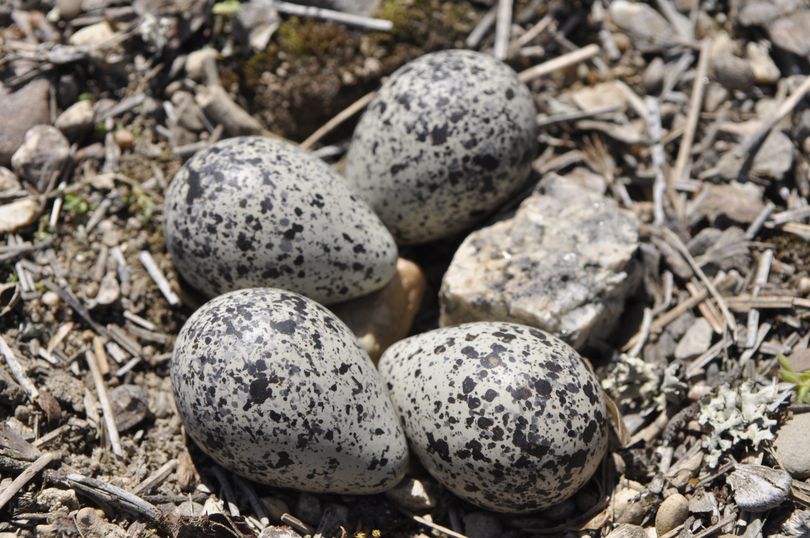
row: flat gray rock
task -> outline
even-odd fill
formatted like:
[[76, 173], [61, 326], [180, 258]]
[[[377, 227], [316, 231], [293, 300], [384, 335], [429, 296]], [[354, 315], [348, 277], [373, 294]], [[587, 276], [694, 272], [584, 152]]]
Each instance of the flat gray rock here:
[[581, 348], [588, 338], [604, 336], [610, 331], [622, 312], [625, 297], [634, 289], [639, 280], [640, 266], [634, 258], [638, 243], [639, 222], [631, 212], [620, 209], [614, 201], [558, 176], [553, 176], [543, 182], [541, 189], [523, 202], [513, 217], [472, 233], [462, 243], [445, 275], [440, 293], [442, 326], [482, 320], [512, 321], [531, 325], [558, 335], [576, 348]]

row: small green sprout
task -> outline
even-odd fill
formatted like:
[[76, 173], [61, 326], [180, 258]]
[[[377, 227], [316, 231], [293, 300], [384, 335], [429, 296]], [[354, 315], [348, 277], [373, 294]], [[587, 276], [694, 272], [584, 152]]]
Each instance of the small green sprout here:
[[240, 4], [239, 0], [224, 0], [213, 5], [212, 12], [215, 15], [219, 15], [229, 17], [236, 15], [240, 9]]
[[797, 403], [802, 404], [810, 404], [810, 370], [795, 372], [792, 368], [787, 358], [783, 354], [778, 354], [777, 357], [780, 364], [780, 375], [784, 381], [795, 385]]
[[64, 201], [63, 210], [71, 214], [78, 215], [86, 214], [90, 209], [90, 204], [85, 198], [80, 195], [73, 193], [66, 193], [64, 197]]

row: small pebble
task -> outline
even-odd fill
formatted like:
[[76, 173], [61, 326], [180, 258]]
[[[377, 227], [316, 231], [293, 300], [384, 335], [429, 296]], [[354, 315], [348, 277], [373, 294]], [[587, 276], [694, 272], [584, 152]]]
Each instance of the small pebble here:
[[196, 502], [188, 500], [181, 503], [174, 509], [173, 514], [177, 516], [192, 517], [196, 517], [204, 515], [204, 506]]
[[386, 496], [391, 499], [404, 508], [416, 512], [422, 512], [434, 507], [436, 503], [435, 498], [428, 492], [425, 482], [412, 478], [406, 478], [392, 489], [386, 492]]
[[43, 190], [50, 179], [50, 174], [61, 169], [69, 158], [70, 150], [68, 141], [58, 129], [49, 125], [40, 125], [30, 128], [25, 136], [25, 140], [23, 144], [14, 154], [10, 160], [14, 171], [21, 179], [35, 186], [39, 190]]
[[795, 479], [803, 480], [810, 477], [810, 452], [808, 445], [810, 441], [810, 413], [795, 414], [778, 429], [776, 438], [774, 442], [775, 455], [779, 465]]
[[78, 16], [82, 11], [82, 0], [56, 0], [56, 6], [58, 7], [60, 16], [63, 20], [69, 20]]
[[0, 206], [0, 234], [5, 234], [13, 232], [30, 225], [34, 223], [41, 213], [41, 208], [37, 202], [32, 198], [23, 198]]
[[54, 307], [59, 304], [60, 300], [59, 295], [51, 291], [47, 291], [42, 294], [41, 300], [43, 304], [50, 307]]
[[130, 149], [134, 146], [134, 138], [131, 132], [125, 129], [119, 129], [114, 132], [114, 139], [116, 143], [120, 148], [125, 150]]
[[20, 183], [16, 175], [12, 171], [5, 167], [0, 166], [0, 192], [13, 191], [19, 190], [22, 188]]
[[116, 34], [108, 22], [103, 21], [98, 23], [86, 26], [73, 33], [68, 40], [68, 44], [78, 47], [96, 47], [109, 40]]
[[672, 530], [685, 522], [689, 514], [689, 501], [681, 493], [676, 493], [665, 498], [659, 507], [655, 519], [655, 527], [658, 534], [660, 536]]
[[632, 481], [628, 481], [628, 486], [619, 488], [614, 495], [613, 515], [615, 520], [620, 523], [637, 524], [641, 523], [647, 513], [647, 510], [639, 495], [644, 488], [641, 484]]
[[674, 355], [676, 360], [689, 360], [697, 357], [710, 348], [713, 335], [713, 331], [711, 326], [705, 318], [699, 316], [680, 340], [675, 350]]
[[724, 54], [714, 59], [713, 66], [715, 77], [719, 83], [729, 90], [749, 91], [755, 82], [755, 76], [748, 62], [744, 59], [728, 54]]
[[76, 140], [80, 138], [85, 134], [93, 127], [94, 113], [93, 106], [91, 102], [87, 100], [82, 100], [75, 103], [61, 113], [56, 119], [55, 126], [64, 133], [67, 138], [71, 140]]
[[142, 388], [136, 385], [129, 384], [125, 384], [114, 388], [110, 393], [110, 400], [116, 425], [119, 431], [124, 432], [138, 425], [150, 415], [148, 404], [148, 397]]

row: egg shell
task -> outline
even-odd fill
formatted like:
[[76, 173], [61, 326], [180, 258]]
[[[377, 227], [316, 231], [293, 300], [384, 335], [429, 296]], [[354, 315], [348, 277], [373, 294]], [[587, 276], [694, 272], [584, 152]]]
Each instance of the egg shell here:
[[608, 439], [607, 413], [603, 394], [595, 375], [571, 347], [541, 330], [513, 323], [477, 322], [427, 332], [396, 343], [383, 354], [379, 368], [415, 453], [427, 470], [453, 493], [480, 507], [500, 512], [523, 513], [544, 508], [569, 498], [592, 476], [606, 452]]
[[510, 67], [488, 55], [466, 50], [448, 50], [425, 55], [401, 67], [385, 82], [359, 121], [347, 157], [345, 175], [402, 244], [421, 243], [451, 236], [467, 229], [507, 200], [527, 180], [536, 151], [536, 111], [529, 91]]
[[395, 273], [397, 250], [393, 238], [367, 204], [353, 194], [345, 181], [321, 160], [289, 143], [263, 137], [238, 137], [221, 141], [195, 154], [177, 173], [167, 190], [164, 222], [166, 243], [178, 272], [194, 287], [210, 297], [229, 291], [246, 287], [269, 286], [296, 291], [324, 304], [334, 303], [364, 295], [383, 287]]
[[407, 442], [379, 374], [348, 328], [324, 307], [298, 294], [276, 289], [256, 288], [234, 291], [209, 301], [191, 316], [178, 334], [170, 367], [172, 385], [177, 408], [188, 433], [198, 446], [224, 467], [247, 478], [275, 486], [324, 493], [371, 494], [391, 488], [404, 476], [408, 458]]

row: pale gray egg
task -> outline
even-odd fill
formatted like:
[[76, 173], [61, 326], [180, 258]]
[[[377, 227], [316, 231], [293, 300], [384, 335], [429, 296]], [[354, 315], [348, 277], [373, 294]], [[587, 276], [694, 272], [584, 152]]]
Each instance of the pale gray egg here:
[[468, 50], [448, 50], [425, 55], [401, 67], [385, 82], [359, 121], [347, 157], [346, 176], [363, 198], [367, 200], [400, 243], [421, 243], [454, 235], [467, 229], [509, 199], [527, 180], [536, 151], [536, 111], [529, 91], [510, 67], [491, 56]]
[[569, 498], [592, 477], [607, 450], [608, 426], [605, 399], [595, 375], [571, 347], [543, 331], [519, 324], [496, 322], [476, 322], [427, 332], [396, 343], [383, 354], [379, 368], [415, 453], [429, 472], [455, 494], [481, 507], [495, 511], [518, 513], [542, 509]]
[[238, 137], [221, 141], [197, 153], [177, 173], [166, 192], [164, 229], [167, 246], [178, 272], [193, 286], [210, 297], [232, 290], [249, 287], [270, 286], [298, 292], [324, 304], [339, 302], [367, 294], [384, 286], [395, 273], [397, 250], [393, 238], [367, 204], [352, 193], [346, 182], [321, 160], [291, 144], [263, 137]]
[[275, 486], [324, 493], [366, 494], [383, 491], [395, 485], [404, 476], [408, 458], [407, 442], [379, 374], [348, 328], [326, 308], [298, 294], [276, 289], [256, 288], [234, 291], [211, 300], [195, 312], [184, 325], [176, 341], [170, 371], [176, 404], [189, 436], [220, 465], [247, 478]]

